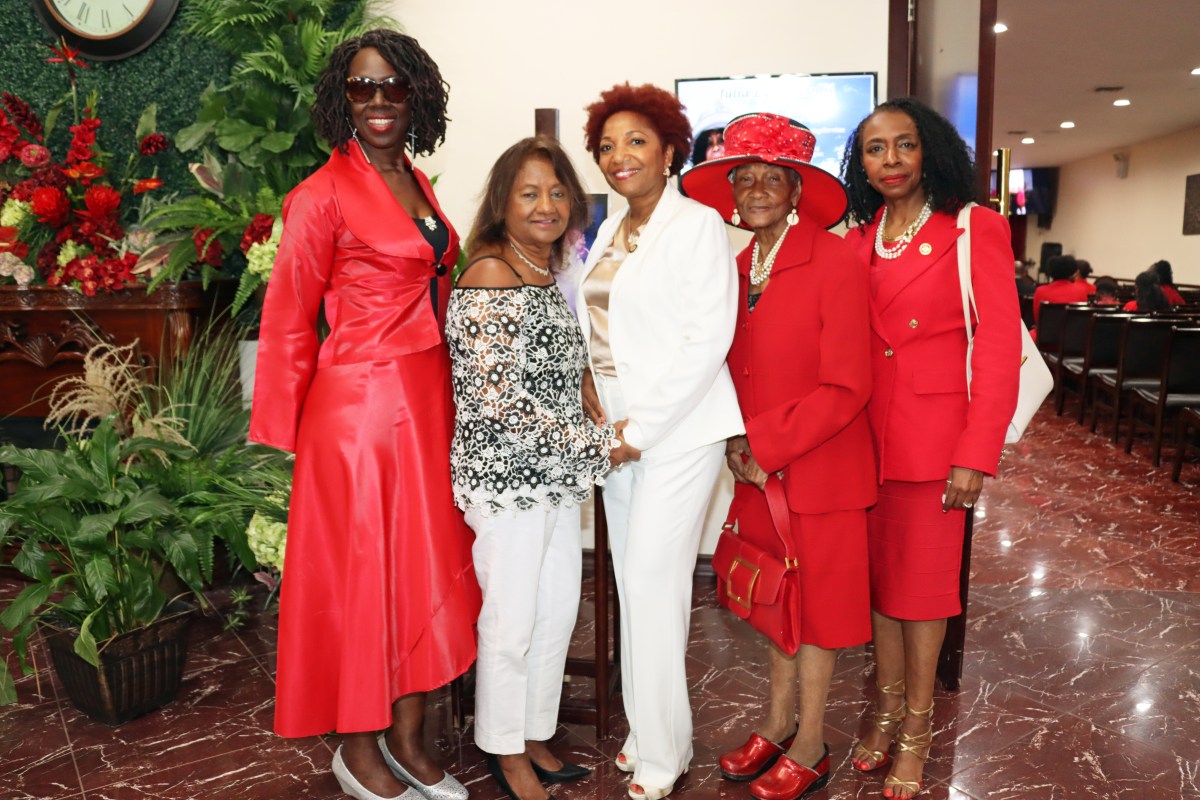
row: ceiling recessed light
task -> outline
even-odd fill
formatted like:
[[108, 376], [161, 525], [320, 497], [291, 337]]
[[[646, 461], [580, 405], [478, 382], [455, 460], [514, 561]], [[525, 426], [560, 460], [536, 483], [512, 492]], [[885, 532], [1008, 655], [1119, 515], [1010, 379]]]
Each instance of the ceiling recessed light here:
[[1035, 143], [1035, 139], [1032, 137], [1025, 137], [1021, 139], [1021, 144], [1031, 144]]
[[1008, 26], [1002, 22], [997, 22], [994, 26], [994, 33], [1002, 33], [1008, 30]]
[[1200, 75], [1200, 67], [1196, 67], [1198, 68], [1192, 69], [1190, 74], [1195, 75]]
[[1071, 129], [1075, 127], [1075, 123], [1072, 121], [1065, 121], [1060, 124], [1060, 128], [1067, 129]]
[[1122, 98], [1113, 101], [1113, 105], [1119, 107], [1123, 107], [1131, 105], [1131, 100]]

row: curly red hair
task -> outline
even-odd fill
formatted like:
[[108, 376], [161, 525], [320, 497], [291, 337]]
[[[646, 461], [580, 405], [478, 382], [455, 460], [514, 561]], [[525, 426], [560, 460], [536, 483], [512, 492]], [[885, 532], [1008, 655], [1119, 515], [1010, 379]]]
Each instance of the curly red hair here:
[[585, 125], [585, 144], [595, 161], [599, 163], [599, 150], [603, 127], [608, 118], [621, 111], [634, 112], [646, 118], [663, 141], [664, 148], [671, 145], [674, 149], [670, 169], [672, 175], [678, 175], [690, 155], [693, 137], [690, 124], [684, 112], [684, 108], [672, 93], [650, 84], [633, 87], [627, 82], [601, 93], [599, 100], [586, 107], [588, 116]]

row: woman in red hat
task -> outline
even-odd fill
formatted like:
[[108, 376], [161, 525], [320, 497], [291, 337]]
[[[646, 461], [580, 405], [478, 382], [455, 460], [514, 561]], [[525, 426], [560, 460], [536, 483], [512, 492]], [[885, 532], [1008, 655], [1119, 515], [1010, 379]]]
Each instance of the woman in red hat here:
[[820, 788], [828, 782], [830, 759], [823, 735], [826, 699], [839, 648], [864, 644], [870, 637], [866, 510], [876, 498], [874, 464], [866, 407], [871, 388], [867, 270], [843, 240], [824, 229], [841, 222], [848, 200], [837, 178], [810, 164], [816, 139], [806, 127], [781, 115], [758, 113], [735, 118], [724, 130], [725, 156], [696, 166], [681, 178], [685, 194], [716, 209], [730, 223], [754, 230], [754, 241], [738, 255], [739, 293], [737, 328], [728, 359], [747, 433], [727, 441], [727, 462], [738, 483], [734, 494], [740, 520], [768, 515], [763, 489], [769, 473], [780, 472], [790, 511], [793, 551], [800, 554], [799, 652], [791, 656], [770, 642], [770, 693], [766, 716], [744, 745], [720, 757], [722, 775], [733, 781], [750, 781], [750, 793], [761, 800], [793, 800]]
[[[1021, 360], [1020, 313], [1012, 271], [1013, 257], [1006, 219], [983, 206], [970, 209], [970, 276], [977, 309], [968, 388], [967, 343], [957, 251], [959, 213], [975, 195], [975, 173], [968, 148], [948, 120], [914, 99], [902, 98], [881, 103], [856, 129], [842, 161], [852, 219], [861, 224], [846, 239], [870, 265], [873, 391], [868, 410], [877, 452], [880, 485], [878, 502], [868, 515], [872, 617], [878, 694], [874, 725], [855, 749], [852, 764], [864, 773], [893, 764], [884, 782], [883, 797], [910, 798], [921, 792], [923, 767], [931, 745], [935, 670], [948, 619], [961, 612], [959, 581], [965, 514], [979, 498], [985, 475], [994, 475], [1016, 403]], [[888, 750], [896, 742], [894, 762]]]

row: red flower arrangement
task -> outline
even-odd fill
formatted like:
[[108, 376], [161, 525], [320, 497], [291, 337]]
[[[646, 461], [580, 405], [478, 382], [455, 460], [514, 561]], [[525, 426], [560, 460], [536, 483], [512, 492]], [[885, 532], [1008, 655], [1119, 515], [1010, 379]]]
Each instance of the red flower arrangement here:
[[[120, 177], [110, 173], [107, 160], [96, 144], [102, 124], [93, 95], [69, 128], [71, 137], [64, 159], [57, 163], [43, 141], [48, 133], [38, 115], [18, 96], [5, 92], [0, 95], [0, 253], [8, 253], [37, 270], [28, 270], [50, 285], [67, 286], [88, 295], [119, 290], [139, 280], [133, 271], [153, 237], [139, 229], [129, 236], [149, 208], [146, 195], [164, 185], [156, 175], [138, 178], [133, 173], [139, 158], [155, 156], [169, 148], [170, 142], [162, 133], [140, 133], [126, 173]], [[64, 64], [69, 72], [72, 99], [76, 98], [75, 68], [88, 68], [64, 41], [47, 61]], [[154, 109], [147, 109], [138, 130], [153, 125]]]

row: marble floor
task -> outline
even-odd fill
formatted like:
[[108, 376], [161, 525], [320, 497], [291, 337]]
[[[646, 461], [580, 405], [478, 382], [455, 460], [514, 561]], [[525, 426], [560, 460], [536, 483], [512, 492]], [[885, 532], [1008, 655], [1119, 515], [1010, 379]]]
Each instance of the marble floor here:
[[[1200, 464], [1185, 464], [1183, 485], [1169, 482], [1169, 467], [1152, 468], [1143, 445], [1130, 456], [1067, 420], [1043, 413], [1004, 461], [1002, 480], [992, 482], [978, 505], [966, 661], [961, 691], [937, 695], [935, 746], [926, 771], [929, 798], [1053, 800], [1103, 796], [1147, 800], [1200, 796]], [[274, 631], [270, 615], [256, 615], [240, 630], [225, 633], [220, 613], [229, 606], [218, 597], [215, 615], [195, 623], [183, 687], [176, 703], [115, 729], [87, 720], [60, 696], [61, 689], [48, 669], [19, 680], [20, 704], [0, 709], [0, 798], [182, 799], [341, 798], [328, 767], [335, 737], [285, 740], [271, 734]], [[741, 743], [758, 716], [765, 689], [764, 652], [746, 627], [715, 606], [711, 580], [698, 578], [688, 662], [696, 728], [693, 766], [672, 798], [749, 798], [745, 785], [720, 780], [716, 755]], [[863, 727], [872, 679], [867, 648], [857, 648], [840, 656], [826, 722], [834, 769], [828, 788], [811, 796], [817, 799], [878, 797], [883, 775], [858, 775], [847, 762], [850, 746]], [[559, 800], [625, 797], [626, 783], [611, 764], [625, 731], [618, 709], [608, 738], [599, 741], [589, 726], [561, 725], [553, 743], [560, 754], [596, 769], [591, 780], [555, 789]], [[432, 696], [426, 734], [447, 767], [467, 783], [475, 800], [499, 800], [501, 795], [487, 774], [467, 728], [454, 731], [447, 694]], [[581, 653], [588, 651], [590, 609], [585, 607], [574, 647]], [[0, 596], [12, 597], [17, 585], [0, 581]]]

